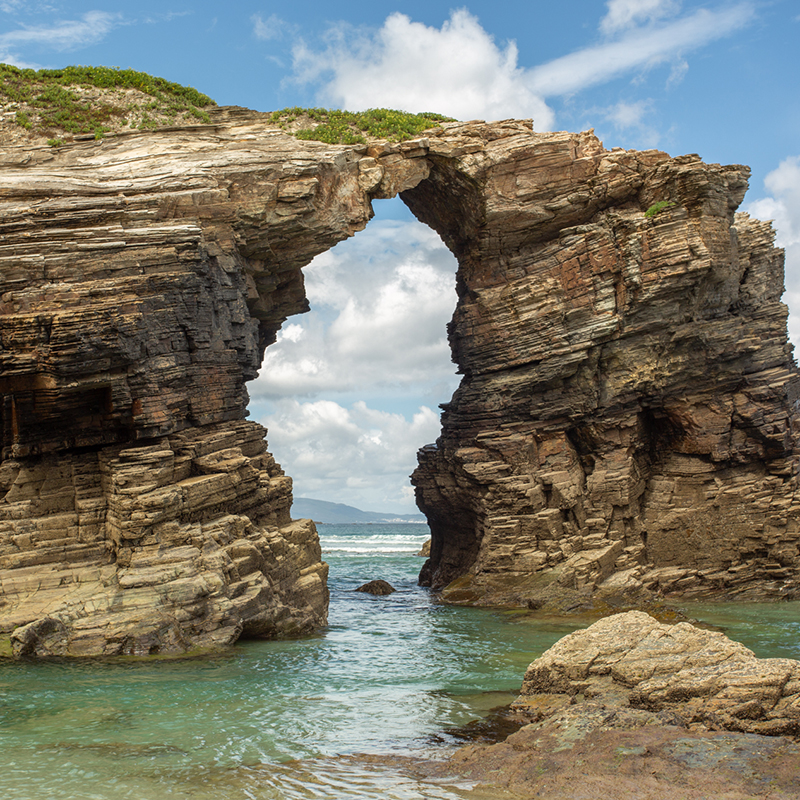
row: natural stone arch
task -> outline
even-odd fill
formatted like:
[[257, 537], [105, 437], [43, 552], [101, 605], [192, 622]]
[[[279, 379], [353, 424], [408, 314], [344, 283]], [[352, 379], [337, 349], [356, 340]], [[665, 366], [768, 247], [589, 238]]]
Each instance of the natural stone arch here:
[[[465, 378], [445, 412], [438, 446], [423, 449], [413, 483], [433, 531], [432, 555], [422, 577], [438, 588], [458, 577], [450, 598], [539, 604], [550, 592], [679, 589], [795, 591], [798, 568], [795, 429], [796, 375], [786, 337], [781, 254], [773, 249], [770, 226], [732, 214], [744, 194], [747, 170], [652, 152], [605, 151], [592, 134], [534, 134], [529, 122], [455, 123], [400, 145], [336, 146], [294, 140], [251, 111], [219, 109], [211, 126], [117, 136], [58, 149], [4, 150], [2, 288], [3, 461], [0, 465], [0, 573], [5, 603], [0, 620], [16, 654], [166, 653], [229, 644], [241, 635], [268, 636], [307, 631], [325, 622], [325, 571], [312, 523], [290, 520], [291, 483], [266, 450], [263, 428], [245, 420], [246, 386], [284, 319], [305, 308], [301, 267], [368, 223], [371, 199], [400, 194], [418, 218], [437, 230], [459, 260], [459, 304], [449, 332], [455, 360]], [[659, 199], [676, 204], [652, 219], [642, 213]]]

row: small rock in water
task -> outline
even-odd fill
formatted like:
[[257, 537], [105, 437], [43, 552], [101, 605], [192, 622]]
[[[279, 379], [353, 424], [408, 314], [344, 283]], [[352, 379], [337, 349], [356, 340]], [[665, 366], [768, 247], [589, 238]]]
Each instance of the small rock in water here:
[[430, 557], [431, 551], [431, 540], [430, 538], [424, 542], [420, 550], [417, 555], [421, 557]]
[[365, 583], [354, 591], [368, 593], [373, 595], [382, 596], [389, 595], [397, 590], [386, 581], [379, 579]]

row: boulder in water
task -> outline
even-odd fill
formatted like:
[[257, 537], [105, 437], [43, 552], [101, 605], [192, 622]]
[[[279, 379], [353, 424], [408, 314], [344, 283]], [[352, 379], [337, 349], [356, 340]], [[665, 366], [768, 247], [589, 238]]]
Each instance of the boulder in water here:
[[393, 593], [397, 590], [389, 584], [386, 580], [378, 579], [367, 582], [354, 591], [367, 593], [378, 596], [385, 596]]

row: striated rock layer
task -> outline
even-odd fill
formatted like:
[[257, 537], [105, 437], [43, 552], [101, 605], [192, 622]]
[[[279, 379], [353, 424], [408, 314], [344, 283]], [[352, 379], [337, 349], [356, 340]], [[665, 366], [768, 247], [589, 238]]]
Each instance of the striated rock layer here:
[[263, 428], [246, 420], [246, 380], [255, 377], [265, 349], [287, 315], [306, 309], [300, 266], [367, 223], [369, 207], [360, 185], [358, 156], [351, 150], [298, 143], [247, 112], [226, 111], [217, 125], [111, 138], [60, 148], [9, 148], [2, 151], [0, 285], [3, 460], [0, 469], [0, 630], [10, 633], [13, 653], [25, 655], [175, 652], [230, 644], [240, 636], [271, 636], [306, 632], [326, 623], [326, 573], [313, 523], [291, 521], [291, 483], [267, 452]]
[[[297, 140], [270, 126], [269, 117], [238, 109], [219, 109], [210, 125], [122, 135], [60, 147], [0, 147], [0, 431], [0, 626], [16, 655], [174, 652], [230, 644], [239, 636], [270, 636], [307, 631], [325, 623], [325, 572], [313, 523], [291, 521], [291, 484], [266, 450], [263, 429], [246, 419], [247, 388], [284, 319], [307, 308], [301, 270], [312, 258], [367, 225], [371, 199], [400, 195], [418, 217], [438, 231], [459, 260], [459, 304], [450, 328], [454, 357], [465, 378], [445, 412], [438, 445], [423, 448], [413, 481], [432, 530], [432, 548], [421, 578], [455, 601], [538, 603], [552, 591], [614, 595], [642, 591], [790, 594], [798, 588], [796, 381], [782, 303], [782, 260], [769, 225], [733, 214], [745, 191], [747, 170], [649, 152], [606, 151], [592, 134], [534, 134], [529, 121], [451, 123], [409, 143], [336, 146]], [[656, 200], [672, 204], [653, 217], [643, 214]]]
[[[671, 158], [660, 152], [606, 151], [591, 133], [519, 134], [503, 138], [472, 126], [477, 149], [452, 158], [433, 157], [431, 177], [403, 195], [415, 214], [438, 230], [459, 259], [459, 303], [449, 330], [453, 354], [465, 378], [444, 411], [442, 438], [421, 451], [413, 482], [432, 529], [432, 551], [421, 578], [453, 601], [542, 605], [557, 597], [576, 603], [590, 593], [611, 600], [641, 597], [649, 592], [764, 597], [797, 596], [800, 561], [797, 430], [798, 379], [786, 333], [787, 308], [779, 301], [783, 290], [783, 251], [774, 248], [771, 226], [735, 212], [747, 187], [748, 168], [704, 164], [696, 155]], [[664, 210], [645, 214], [658, 201]]]

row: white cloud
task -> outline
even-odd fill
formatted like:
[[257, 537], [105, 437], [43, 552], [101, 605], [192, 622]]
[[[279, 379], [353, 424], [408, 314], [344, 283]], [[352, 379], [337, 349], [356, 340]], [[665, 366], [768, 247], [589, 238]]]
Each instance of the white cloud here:
[[633, 102], [621, 101], [610, 107], [602, 109], [595, 109], [593, 113], [600, 114], [613, 125], [617, 132], [625, 134], [625, 138], [630, 142], [629, 146], [635, 146], [639, 148], [653, 148], [658, 146], [660, 137], [659, 131], [647, 121], [652, 112], [653, 104], [650, 98]]
[[287, 22], [274, 13], [265, 19], [257, 14], [251, 17], [254, 35], [261, 40], [268, 41], [281, 39], [290, 31], [291, 27]]
[[683, 55], [746, 26], [756, 15], [750, 0], [715, 10], [701, 9], [677, 19], [666, 21], [680, 10], [679, 3], [668, 0], [610, 0], [607, 13], [601, 22], [601, 31], [615, 37], [530, 69], [519, 67], [516, 44], [512, 41], [500, 47], [467, 9], [455, 10], [441, 28], [427, 26], [399, 13], [391, 14], [377, 32], [340, 24], [329, 28], [326, 47], [317, 51], [300, 41], [293, 50], [295, 76], [300, 83], [321, 82], [320, 102], [353, 110], [385, 106], [416, 112], [433, 110], [462, 119], [480, 118], [533, 117], [536, 130], [550, 130], [555, 118], [544, 98], [577, 92], [635, 70], [647, 69], [665, 62], [674, 62], [668, 83], [678, 83], [688, 67]]
[[384, 386], [405, 392], [444, 383], [454, 384], [454, 371], [446, 338], [446, 327], [455, 306], [455, 260], [434, 232], [417, 222], [375, 221], [362, 233], [315, 259], [304, 271], [311, 313], [295, 319], [281, 331], [275, 344], [267, 349], [259, 378], [249, 386], [253, 399], [327, 395]]
[[727, 35], [749, 23], [755, 17], [752, 3], [747, 2], [716, 11], [701, 9], [690, 15], [664, 25], [631, 29], [619, 39], [575, 52], [530, 70], [528, 84], [530, 89], [544, 97], [574, 92], [605, 82], [633, 69], [651, 67], [668, 61], [690, 50], [695, 49]]
[[434, 441], [441, 431], [438, 415], [428, 407], [422, 405], [410, 420], [400, 414], [378, 411], [359, 401], [346, 408], [328, 399], [302, 403], [286, 399], [279, 402], [275, 412], [259, 420], [268, 427], [269, 448], [288, 475], [293, 477], [295, 495], [351, 504], [367, 510], [414, 512], [413, 493], [409, 491], [408, 477], [416, 465], [416, 451], [423, 444]]
[[618, 103], [608, 110], [607, 116], [609, 120], [613, 122], [616, 127], [621, 128], [637, 127], [642, 125], [644, 117], [649, 110], [651, 105], [650, 101], [644, 100], [630, 103], [622, 101]]
[[675, 0], [608, 0], [607, 5], [608, 10], [600, 25], [601, 31], [606, 34], [612, 34], [644, 22], [649, 23], [676, 14], [680, 8], [680, 3]]
[[301, 43], [294, 50], [295, 71], [300, 81], [312, 81], [327, 76], [320, 101], [352, 110], [363, 110], [370, 107], [392, 107], [413, 112], [436, 111], [461, 119], [484, 118], [533, 117], [538, 130], [550, 129], [554, 115], [544, 102], [527, 84], [525, 71], [517, 66], [517, 49], [514, 42], [508, 42], [501, 49], [468, 10], [460, 9], [452, 12], [441, 28], [427, 26], [399, 13], [392, 13], [377, 32], [368, 32], [340, 25], [329, 31], [327, 48], [318, 53]]
[[[439, 417], [430, 407], [449, 399], [458, 383], [446, 338], [446, 327], [455, 306], [455, 260], [434, 231], [415, 221], [374, 220], [365, 230], [314, 260], [304, 271], [311, 312], [294, 318], [280, 330], [277, 342], [267, 349], [259, 378], [249, 385], [253, 411], [268, 428], [270, 450], [295, 482], [295, 494], [354, 505], [360, 508], [404, 513], [415, 511], [407, 478], [416, 466], [416, 450], [439, 437]], [[405, 414], [374, 409], [376, 401], [365, 402], [364, 397], [380, 398], [377, 402]]]
[[0, 55], [4, 57], [20, 47], [35, 45], [47, 47], [59, 51], [73, 50], [101, 41], [120, 21], [122, 15], [99, 11], [89, 11], [79, 20], [66, 20], [50, 26], [26, 26], [13, 31], [0, 34]]
[[765, 220], [772, 219], [777, 232], [776, 244], [785, 249], [786, 256], [785, 267], [786, 277], [785, 281], [786, 291], [783, 299], [790, 307], [789, 332], [796, 349], [796, 356], [800, 349], [800, 156], [793, 156], [782, 161], [777, 168], [768, 174], [764, 182], [766, 190], [772, 195], [750, 202], [744, 209], [754, 217]]

